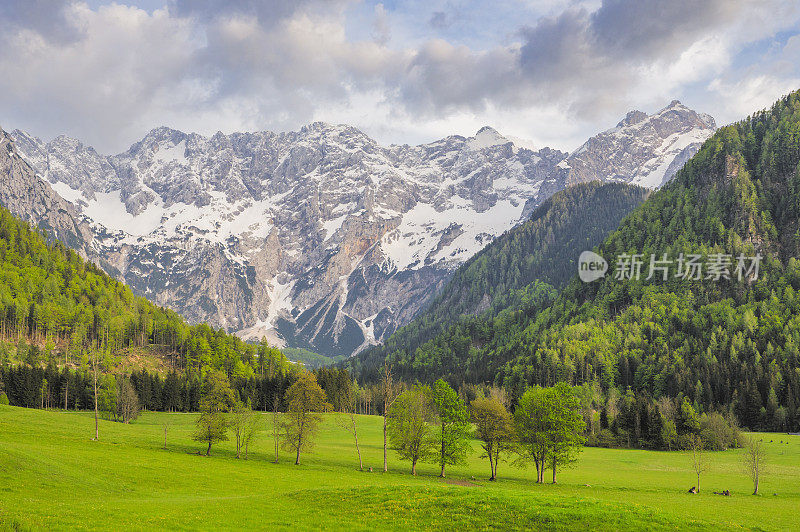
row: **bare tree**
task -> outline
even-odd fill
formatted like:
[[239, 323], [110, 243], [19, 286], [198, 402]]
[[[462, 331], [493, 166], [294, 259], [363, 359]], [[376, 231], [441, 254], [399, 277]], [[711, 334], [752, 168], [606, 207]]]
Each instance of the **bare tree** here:
[[121, 420], [126, 424], [138, 417], [140, 409], [138, 396], [129, 379], [125, 378], [121, 380], [119, 388], [119, 399], [118, 408]]
[[230, 424], [234, 433], [236, 444], [236, 458], [239, 459], [245, 444], [245, 437], [247, 429], [253, 415], [252, 410], [247, 404], [237, 401], [232, 411], [232, 418]]
[[380, 388], [381, 394], [383, 401], [383, 471], [388, 472], [388, 462], [387, 457], [388, 451], [388, 442], [387, 431], [388, 429], [387, 418], [389, 410], [400, 394], [401, 388], [400, 384], [394, 382], [391, 367], [388, 363], [385, 363], [382, 369]]
[[258, 418], [256, 414], [252, 409], [249, 402], [247, 404], [239, 402], [235, 407], [233, 413], [232, 425], [236, 441], [236, 458], [240, 458], [243, 450], [245, 459], [248, 459], [249, 449], [249, 445], [254, 438], [258, 428]]
[[280, 396], [276, 391], [273, 397], [272, 408], [272, 434], [274, 441], [274, 446], [275, 456], [274, 463], [278, 463], [279, 459], [279, 451], [281, 431], [280, 415], [279, 410], [280, 400]]
[[92, 371], [93, 379], [94, 412], [95, 426], [95, 434], [93, 441], [99, 441], [99, 418], [98, 395], [98, 375], [100, 368], [100, 355], [97, 349], [89, 349], [88, 357], [87, 361]]
[[762, 442], [757, 440], [751, 436], [747, 440], [745, 447], [745, 453], [743, 457], [744, 465], [747, 472], [753, 482], [754, 488], [753, 495], [758, 495], [760, 475], [763, 471], [766, 454]]
[[696, 474], [696, 492], [700, 494], [700, 478], [702, 473], [706, 471], [708, 467], [706, 462], [704, 450], [704, 444], [699, 435], [691, 434], [687, 440], [687, 445], [691, 454], [693, 467]]
[[355, 445], [359, 461], [359, 469], [363, 472], [363, 463], [358, 440], [358, 434], [356, 422], [356, 412], [359, 399], [359, 395], [356, 390], [356, 385], [354, 385], [349, 393], [350, 395], [345, 402], [345, 416], [338, 416], [339, 422], [354, 438]]
[[252, 410], [252, 414], [248, 423], [245, 429], [244, 439], [245, 459], [247, 460], [249, 456], [249, 445], [253, 440], [255, 436], [259, 429], [259, 414]]
[[674, 399], [666, 396], [663, 396], [658, 399], [657, 404], [658, 410], [663, 417], [667, 421], [675, 421], [677, 411]]
[[507, 409], [511, 409], [511, 399], [509, 395], [505, 389], [501, 387], [497, 386], [491, 386], [488, 390], [486, 397], [490, 399], [494, 400], [501, 404]]

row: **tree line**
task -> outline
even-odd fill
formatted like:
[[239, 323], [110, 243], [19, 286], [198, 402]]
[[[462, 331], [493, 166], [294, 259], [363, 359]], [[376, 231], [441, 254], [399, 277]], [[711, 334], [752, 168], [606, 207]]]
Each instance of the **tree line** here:
[[[687, 448], [689, 436], [698, 435], [708, 449], [719, 450], [738, 446], [740, 439], [736, 416], [712, 411], [706, 413], [699, 404], [684, 396], [652, 398], [629, 388], [624, 394], [613, 388], [606, 393], [597, 380], [573, 388], [579, 400], [579, 411], [584, 422], [584, 438], [589, 446], [640, 448], [670, 450]], [[170, 372], [164, 376], [141, 370], [125, 374], [101, 372], [97, 381], [97, 408], [100, 419], [130, 420], [121, 410], [127, 405], [135, 405], [134, 411], [201, 412], [204, 377], [191, 373]], [[94, 410], [94, 376], [89, 365], [77, 371], [52, 365], [45, 367], [23, 365], [0, 365], [0, 393], [11, 405], [35, 408], [58, 408], [74, 410]], [[330, 411], [384, 416], [389, 431], [388, 413], [394, 403], [385, 390], [395, 387], [406, 390], [409, 386], [393, 375], [382, 374], [380, 382], [361, 387], [343, 368], [321, 368], [311, 372], [324, 394], [324, 401]], [[233, 393], [234, 403], [247, 404], [251, 409], [263, 412], [286, 409], [285, 392], [303, 372], [299, 366], [282, 366], [262, 376], [230, 378], [223, 372]], [[456, 387], [459, 400], [467, 406], [489, 393], [502, 398], [509, 408], [520, 399], [501, 388], [462, 383]], [[418, 385], [419, 390], [426, 390], [426, 386]]]
[[[570, 386], [562, 381], [551, 387], [530, 386], [513, 405], [510, 396], [503, 388], [462, 384], [458, 391], [440, 378], [431, 385], [405, 383], [395, 379], [389, 365], [383, 368], [377, 391], [384, 422], [384, 472], [388, 470], [387, 451], [392, 448], [401, 460], [409, 462], [412, 475], [416, 475], [418, 463], [435, 463], [444, 478], [447, 466], [462, 465], [472, 451], [471, 439], [478, 440], [482, 458], [488, 459], [490, 481], [497, 480], [499, 463], [520, 467], [533, 463], [538, 484], [544, 482], [548, 470], [556, 484], [558, 471], [575, 464], [584, 444], [610, 446], [615, 442], [654, 447], [661, 441], [664, 449], [687, 449], [696, 475], [696, 485], [689, 491], [699, 494], [701, 475], [709, 469], [705, 450], [721, 450], [740, 445], [747, 447], [742, 461], [757, 494], [766, 456], [761, 440], [741, 438], [735, 425], [718, 414], [698, 415], [687, 399], [661, 400], [655, 405], [636, 397], [630, 390], [624, 397], [602, 397], [599, 385]], [[301, 455], [312, 451], [324, 412], [339, 412], [335, 419], [352, 437], [360, 471], [364, 469], [359, 443], [358, 396], [365, 391], [349, 378], [347, 371], [330, 368], [313, 372], [302, 370], [269, 376], [256, 386], [241, 378], [233, 385], [223, 370], [208, 370], [198, 385], [198, 412], [192, 439], [204, 445], [199, 454], [211, 455], [213, 445], [234, 438], [236, 458], [248, 459], [255, 435], [263, 429], [264, 419], [253, 406], [260, 403], [269, 414], [267, 427], [274, 443], [274, 462], [279, 462], [281, 448], [292, 453], [296, 466], [301, 464]], [[160, 377], [143, 372], [129, 376], [105, 374], [98, 379], [64, 369], [4, 366], [0, 372], [0, 404], [9, 404], [9, 396], [18, 399], [19, 381], [40, 373], [42, 390], [49, 385], [47, 378], [78, 390], [84, 406], [98, 408], [102, 417], [127, 424], [135, 420], [147, 395], [140, 399], [141, 390], [166, 392], [170, 387], [181, 389], [181, 377], [172, 372], [161, 384]], [[41, 403], [24, 406], [53, 407], [40, 396]], [[167, 449], [168, 426], [164, 426], [164, 445]], [[101, 437], [96, 423], [94, 440]]]
[[[499, 389], [489, 389], [468, 403], [448, 383], [440, 379], [430, 386], [417, 384], [409, 386], [394, 379], [388, 366], [384, 371], [380, 391], [386, 406], [382, 414], [385, 421], [384, 449], [394, 449], [401, 460], [409, 462], [412, 475], [416, 475], [418, 462], [436, 463], [443, 478], [447, 466], [464, 464], [470, 451], [473, 434], [480, 440], [483, 454], [490, 466], [490, 481], [497, 478], [498, 463], [511, 460], [517, 467], [533, 462], [537, 472], [537, 482], [543, 482], [546, 469], [552, 471], [552, 482], [556, 483], [558, 469], [574, 463], [585, 441], [579, 395], [575, 389], [563, 383], [551, 388], [533, 387], [525, 393], [512, 413], [507, 406], [507, 396]], [[322, 419], [320, 413], [335, 410], [329, 401], [331, 390], [323, 390], [314, 372], [301, 371], [279, 399], [274, 398], [272, 427], [275, 444], [275, 462], [279, 459], [278, 446], [293, 453], [296, 466], [301, 463], [301, 454], [311, 450]], [[210, 455], [214, 443], [227, 441], [232, 433], [236, 439], [237, 459], [256, 431], [251, 404], [238, 398], [225, 374], [216, 370], [209, 373], [202, 387], [200, 409], [193, 438], [204, 445], [204, 454]], [[359, 463], [359, 468], [363, 470], [355, 412], [355, 385], [335, 393], [349, 393], [348, 400], [342, 403], [340, 422], [352, 436]], [[384, 472], [389, 469], [384, 457]]]

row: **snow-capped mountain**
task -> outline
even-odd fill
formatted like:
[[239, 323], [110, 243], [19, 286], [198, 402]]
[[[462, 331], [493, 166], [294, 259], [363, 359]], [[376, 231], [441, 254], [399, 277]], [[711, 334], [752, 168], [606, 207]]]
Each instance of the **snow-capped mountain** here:
[[652, 116], [633, 111], [615, 128], [594, 137], [571, 155], [548, 148], [534, 149], [485, 126], [472, 137], [452, 136], [426, 145], [383, 147], [354, 127], [314, 123], [294, 133], [219, 133], [209, 138], [164, 128], [154, 130], [123, 154], [107, 157], [73, 139], [61, 136], [46, 144], [18, 130], [12, 133], [18, 151], [62, 198], [72, 203], [92, 232], [91, 248], [109, 269], [140, 294], [180, 312], [190, 320], [206, 321], [255, 339], [264, 335], [280, 345], [306, 346], [327, 355], [350, 354], [383, 339], [409, 320], [436, 294], [455, 267], [526, 216], [547, 197], [571, 183], [593, 180], [619, 180], [653, 186], [661, 184], [714, 130], [713, 120], [675, 102]]
[[614, 127], [591, 138], [576, 150], [558, 167], [567, 174], [566, 181], [567, 185], [594, 179], [599, 175], [610, 181], [619, 181], [651, 188], [658, 188], [663, 184], [694, 155], [700, 146], [717, 127], [711, 116], [694, 112], [675, 99], [665, 108], [650, 116], [640, 111], [631, 111]]

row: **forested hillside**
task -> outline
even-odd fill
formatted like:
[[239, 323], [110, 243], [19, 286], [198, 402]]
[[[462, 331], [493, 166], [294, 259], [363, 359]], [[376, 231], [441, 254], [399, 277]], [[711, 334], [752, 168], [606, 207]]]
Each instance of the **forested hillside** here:
[[[640, 187], [617, 183], [590, 182], [571, 187], [554, 195], [535, 211], [528, 221], [504, 234], [459, 268], [443, 291], [419, 317], [398, 331], [384, 344], [373, 348], [346, 362], [356, 373], [368, 377], [391, 353], [404, 352], [415, 356], [402, 362], [402, 373], [409, 378], [431, 374], [448, 375], [459, 368], [473, 347], [468, 339], [462, 343], [459, 330], [479, 325], [486, 326], [499, 314], [503, 323], [517, 320], [550, 302], [574, 273], [577, 257], [581, 251], [594, 248], [619, 224], [622, 218], [645, 200], [650, 191]], [[440, 346], [430, 341], [449, 329], [443, 336], [453, 339], [452, 346]]]
[[[771, 109], [724, 128], [714, 135], [666, 188], [656, 193], [609, 237], [599, 251], [613, 266], [624, 253], [675, 257], [700, 254], [704, 263], [713, 262], [715, 256], [730, 256], [730, 279], [717, 279], [706, 270], [698, 281], [676, 276], [618, 280], [611, 276], [590, 285], [574, 280], [553, 305], [510, 342], [497, 343], [488, 349], [509, 361], [496, 378], [518, 389], [529, 382], [600, 380], [606, 387], [613, 384], [657, 396], [687, 395], [700, 409], [731, 408], [746, 427], [781, 430], [797, 426], [800, 389], [800, 297], [800, 276], [798, 223], [800, 212], [800, 93], [796, 92], [777, 102]], [[757, 278], [752, 272], [740, 279], [736, 272], [737, 256], [750, 257], [764, 255]]]
[[246, 344], [237, 337], [204, 325], [189, 326], [177, 313], [154, 305], [143, 298], [134, 296], [128, 287], [112, 278], [59, 242], [48, 244], [43, 235], [15, 218], [5, 208], [0, 208], [0, 365], [12, 359], [33, 366], [50, 363], [74, 366], [80, 364], [85, 353], [91, 348], [112, 355], [125, 348], [156, 345], [172, 354], [174, 368], [199, 373], [205, 366], [223, 369], [232, 377], [246, 377], [262, 373], [265, 365], [286, 363], [283, 355], [263, 342], [259, 345]]
[[[548, 308], [518, 319], [470, 320], [411, 352], [394, 352], [389, 359], [404, 373], [427, 381], [443, 374], [454, 380], [490, 380], [507, 385], [516, 396], [529, 384], [551, 384], [561, 380], [574, 383], [594, 381], [605, 391], [630, 389], [638, 398], [685, 397], [699, 411], [719, 410], [734, 413], [742, 424], [753, 429], [796, 430], [800, 422], [800, 296], [800, 264], [796, 258], [800, 249], [800, 93], [796, 92], [743, 121], [720, 129], [669, 183], [633, 212], [597, 250], [611, 265], [607, 277], [586, 285], [575, 278]], [[681, 252], [686, 260], [695, 253], [701, 266], [727, 260], [728, 279], [704, 268], [696, 281], [679, 275]], [[617, 279], [615, 268], [627, 255], [641, 254], [644, 263], [640, 279]], [[651, 254], [674, 261], [665, 281], [660, 272], [647, 280]], [[763, 256], [757, 278], [753, 271], [738, 276], [738, 256], [744, 257], [748, 269], [757, 253]]]

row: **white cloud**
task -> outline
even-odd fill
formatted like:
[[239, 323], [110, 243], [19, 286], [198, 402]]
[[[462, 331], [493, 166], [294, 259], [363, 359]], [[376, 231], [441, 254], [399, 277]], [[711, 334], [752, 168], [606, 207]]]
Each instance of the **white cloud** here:
[[768, 108], [780, 97], [800, 87], [800, 77], [785, 79], [780, 79], [767, 75], [759, 75], [730, 82], [726, 82], [716, 78], [709, 85], [709, 89], [715, 93], [724, 103], [723, 113], [727, 116], [736, 116], [742, 118], [760, 110]]

